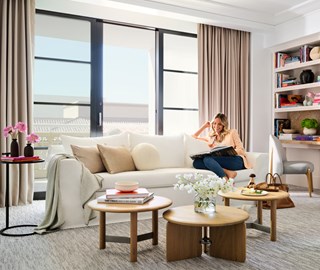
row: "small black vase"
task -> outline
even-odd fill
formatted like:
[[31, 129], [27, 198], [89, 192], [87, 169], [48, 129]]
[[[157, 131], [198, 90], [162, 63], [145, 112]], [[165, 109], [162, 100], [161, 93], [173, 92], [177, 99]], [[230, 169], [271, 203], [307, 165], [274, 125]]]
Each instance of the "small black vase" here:
[[19, 146], [17, 140], [18, 139], [12, 139], [12, 141], [10, 147], [10, 153], [11, 157], [18, 157], [19, 155]]
[[300, 75], [300, 83], [303, 84], [310, 83], [314, 82], [314, 73], [310, 70], [303, 70]]
[[34, 155], [34, 150], [32, 146], [30, 146], [32, 145], [28, 143], [25, 147], [24, 150], [24, 156], [27, 157], [33, 157]]

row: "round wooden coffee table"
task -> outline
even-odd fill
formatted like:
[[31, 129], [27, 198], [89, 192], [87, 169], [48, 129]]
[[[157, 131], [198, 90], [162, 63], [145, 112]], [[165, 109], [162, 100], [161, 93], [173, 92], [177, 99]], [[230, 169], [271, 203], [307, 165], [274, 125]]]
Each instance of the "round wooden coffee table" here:
[[[209, 255], [220, 258], [237, 261], [244, 262], [246, 258], [246, 230], [245, 221], [249, 218], [249, 214], [243, 210], [231, 207], [221, 206], [217, 205], [215, 213], [210, 214], [196, 213], [193, 205], [177, 207], [164, 211], [163, 217], [168, 221], [167, 225], [166, 246], [166, 253], [167, 261], [172, 261], [186, 259], [201, 256], [202, 252], [202, 244], [208, 244], [203, 241], [204, 239], [211, 243], [209, 247]], [[209, 226], [209, 238], [207, 239], [206, 231]], [[204, 238], [202, 235], [202, 228], [204, 232]]]
[[[283, 191], [273, 192], [268, 192], [268, 194], [263, 196], [255, 195], [250, 196], [241, 194], [242, 187], [237, 190], [232, 192], [223, 193], [221, 192], [217, 193], [224, 198], [225, 207], [230, 205], [230, 199], [250, 201], [257, 201], [257, 220], [251, 223], [247, 223], [247, 228], [252, 228], [266, 232], [270, 233], [270, 241], [276, 241], [276, 220], [277, 200], [289, 197], [288, 193]], [[271, 201], [270, 214], [270, 227], [262, 225], [262, 201]]]
[[[158, 242], [158, 210], [165, 208], [171, 205], [172, 201], [167, 198], [158, 196], [154, 196], [153, 199], [143, 204], [114, 204], [98, 203], [97, 200], [90, 201], [88, 205], [90, 208], [99, 212], [100, 219], [99, 222], [99, 249], [105, 249], [105, 242], [130, 243], [130, 261], [133, 262], [137, 261], [137, 242], [146, 240], [153, 239], [152, 244], [157, 246]], [[107, 236], [105, 232], [106, 212], [119, 213], [130, 213], [130, 237], [114, 236]], [[137, 235], [137, 231], [138, 221], [137, 217], [139, 212], [147, 212], [152, 210], [152, 232], [140, 235]]]

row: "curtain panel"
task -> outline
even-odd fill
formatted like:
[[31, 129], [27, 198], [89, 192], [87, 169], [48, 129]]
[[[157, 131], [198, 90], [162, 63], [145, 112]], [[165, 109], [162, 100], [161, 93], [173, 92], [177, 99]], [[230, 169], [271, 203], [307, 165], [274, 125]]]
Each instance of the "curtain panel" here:
[[[0, 138], [1, 146], [1, 153], [8, 152], [11, 141], [10, 136], [4, 139], [3, 132], [3, 128], [9, 125], [14, 125], [19, 121], [25, 122], [28, 126], [28, 133], [32, 132], [32, 109], [33, 101], [32, 84], [34, 51], [33, 53], [34, 41], [35, 0], [0, 0], [0, 70], [0, 90], [1, 94], [0, 107], [0, 118], [1, 134]], [[34, 178], [33, 165], [10, 165], [10, 176], [9, 205], [15, 205], [31, 203], [33, 199], [33, 182]], [[0, 207], [5, 207], [5, 192], [6, 188], [5, 177], [5, 166], [1, 164], [0, 169], [1, 180], [0, 183]], [[21, 134], [18, 137], [21, 155], [26, 141], [26, 134]]]
[[199, 118], [200, 124], [212, 119], [219, 112], [226, 114], [228, 118], [230, 127], [237, 129], [244, 145], [244, 147], [248, 147], [249, 139], [249, 103], [250, 55], [250, 33], [248, 32], [230, 29], [207, 25], [198, 24], [198, 65], [199, 107]]

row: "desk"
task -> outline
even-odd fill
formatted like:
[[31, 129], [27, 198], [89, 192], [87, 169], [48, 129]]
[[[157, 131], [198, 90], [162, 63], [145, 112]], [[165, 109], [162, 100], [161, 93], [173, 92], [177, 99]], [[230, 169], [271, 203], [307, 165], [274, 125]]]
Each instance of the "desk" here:
[[10, 179], [9, 171], [10, 173], [9, 166], [12, 165], [29, 164], [40, 163], [45, 161], [41, 159], [39, 160], [22, 161], [16, 162], [6, 161], [0, 160], [0, 164], [5, 164], [6, 166], [6, 195], [5, 199], [6, 215], [6, 227], [0, 230], [0, 234], [4, 236], [13, 236], [18, 237], [32, 235], [34, 234], [34, 232], [30, 233], [20, 234], [12, 234], [5, 232], [6, 230], [19, 227], [37, 227], [37, 225], [33, 225], [29, 224], [25, 225], [21, 225], [9, 226], [9, 182], [10, 184], [9, 177]]

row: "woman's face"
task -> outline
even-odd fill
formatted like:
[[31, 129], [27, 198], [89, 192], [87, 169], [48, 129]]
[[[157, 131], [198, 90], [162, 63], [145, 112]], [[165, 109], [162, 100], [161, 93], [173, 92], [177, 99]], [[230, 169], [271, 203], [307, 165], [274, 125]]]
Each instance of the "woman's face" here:
[[222, 123], [220, 118], [215, 118], [213, 122], [212, 123], [212, 127], [215, 131], [216, 132], [219, 134], [223, 131], [224, 127]]

